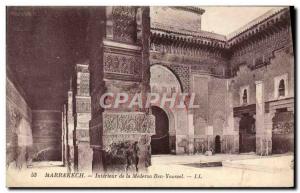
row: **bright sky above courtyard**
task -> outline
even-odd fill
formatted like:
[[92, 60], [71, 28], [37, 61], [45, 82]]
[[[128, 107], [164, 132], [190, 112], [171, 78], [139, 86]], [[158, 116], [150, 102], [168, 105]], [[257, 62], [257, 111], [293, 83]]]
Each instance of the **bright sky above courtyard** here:
[[277, 7], [202, 7], [201, 5], [201, 8], [205, 9], [205, 13], [202, 16], [202, 30], [213, 32], [224, 35], [227, 35], [232, 32], [238, 29], [254, 19], [262, 15], [268, 11]]

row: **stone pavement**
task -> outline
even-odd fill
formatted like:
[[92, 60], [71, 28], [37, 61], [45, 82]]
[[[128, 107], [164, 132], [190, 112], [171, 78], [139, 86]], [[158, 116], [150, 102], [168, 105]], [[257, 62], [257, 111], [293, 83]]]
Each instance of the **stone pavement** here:
[[262, 157], [252, 159], [240, 160], [227, 161], [223, 161], [223, 167], [227, 167], [243, 169], [265, 172], [275, 172], [273, 173], [287, 171], [293, 168], [293, 163], [294, 157], [291, 155], [286, 155], [282, 156], [278, 156]]
[[[127, 186], [136, 187], [140, 186], [179, 187], [263, 187], [289, 187], [293, 186], [294, 173], [291, 167], [292, 154], [276, 155], [261, 157], [254, 154], [217, 154], [212, 156], [198, 155], [154, 155], [152, 158], [152, 166], [148, 167], [148, 172], [138, 173], [144, 176], [153, 176], [150, 178], [112, 179], [107, 179], [91, 177], [87, 177], [78, 179], [60, 178], [45, 178], [45, 172], [51, 173], [58, 172], [67, 172], [67, 168], [61, 166], [61, 162], [46, 162], [34, 163], [33, 167], [27, 169], [22, 172], [11, 172], [8, 178], [22, 182], [24, 178], [29, 180], [24, 186], [31, 184], [35, 186], [54, 186], [52, 185], [79, 187], [107, 186], [122, 187]], [[222, 162], [224, 167], [198, 167], [199, 162]], [[224, 162], [231, 162], [240, 167], [224, 166]], [[37, 173], [37, 178], [31, 178], [32, 172]], [[246, 166], [255, 166], [254, 170]], [[270, 172], [269, 168], [278, 168]]]
[[[262, 157], [254, 154], [234, 154], [230, 155], [226, 154], [217, 154], [212, 156], [198, 155], [194, 155], [190, 156], [186, 155], [179, 156], [171, 155], [161, 155], [153, 156], [152, 161], [152, 165], [149, 169], [149, 173], [173, 173], [175, 174], [184, 173], [191, 183], [198, 179], [197, 185], [205, 187], [237, 187], [241, 186], [246, 187], [288, 187], [293, 186], [293, 170], [290, 166], [293, 155], [289, 154], [266, 156]], [[244, 163], [243, 167], [212, 167], [201, 168], [196, 164], [202, 162], [234, 162], [234, 164], [239, 164]], [[254, 170], [245, 166], [249, 165], [254, 166]], [[275, 170], [270, 171], [270, 168], [275, 168]], [[191, 186], [196, 186], [193, 182]], [[197, 179], [200, 174], [201, 178]], [[263, 169], [267, 167], [269, 169]]]
[[260, 157], [253, 153], [248, 153], [250, 154], [215, 154], [212, 156], [206, 156], [202, 154], [190, 155], [152, 155], [152, 161], [153, 165], [160, 164], [186, 164], [190, 163], [209, 162], [215, 162], [229, 160], [236, 160], [253, 159], [258, 157]]

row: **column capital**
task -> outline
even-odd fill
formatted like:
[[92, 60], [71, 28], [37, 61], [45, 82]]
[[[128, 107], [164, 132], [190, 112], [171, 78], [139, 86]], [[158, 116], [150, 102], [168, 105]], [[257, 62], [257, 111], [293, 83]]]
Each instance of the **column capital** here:
[[262, 80], [259, 80], [255, 81], [256, 86], [258, 84], [263, 84], [265, 82]]

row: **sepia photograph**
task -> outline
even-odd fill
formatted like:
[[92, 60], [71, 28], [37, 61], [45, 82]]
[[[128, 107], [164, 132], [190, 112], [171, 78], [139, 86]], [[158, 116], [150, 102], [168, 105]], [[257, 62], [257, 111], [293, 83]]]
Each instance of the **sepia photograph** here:
[[109, 188], [156, 188], [160, 187], [179, 188], [295, 188], [295, 113], [295, 37], [295, 7], [289, 6], [122, 6], [6, 6], [6, 148], [6, 188], [38, 187]]

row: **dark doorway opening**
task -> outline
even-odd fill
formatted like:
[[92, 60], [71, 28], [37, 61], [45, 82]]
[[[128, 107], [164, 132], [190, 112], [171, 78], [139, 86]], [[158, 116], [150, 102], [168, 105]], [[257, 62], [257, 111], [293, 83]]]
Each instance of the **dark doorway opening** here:
[[155, 128], [156, 134], [151, 137], [151, 143], [152, 155], [159, 154], [168, 154], [170, 153], [169, 140], [169, 122], [167, 114], [161, 108], [153, 106], [152, 108], [151, 106], [152, 113], [155, 117]]
[[215, 138], [215, 153], [221, 153], [221, 142], [220, 137], [218, 134]]
[[276, 111], [275, 115], [272, 120], [273, 121], [272, 136], [272, 153], [275, 154], [280, 154], [294, 151], [294, 116], [293, 112], [287, 110], [287, 108], [283, 108], [281, 109], [276, 109]]
[[256, 150], [256, 135], [255, 124], [255, 120], [252, 115], [248, 114], [250, 113], [247, 113], [243, 114], [239, 123], [239, 151], [240, 153], [244, 153], [255, 152]]

